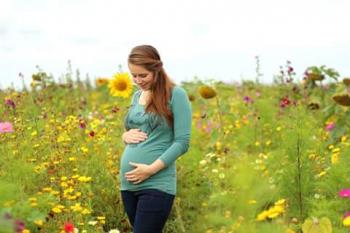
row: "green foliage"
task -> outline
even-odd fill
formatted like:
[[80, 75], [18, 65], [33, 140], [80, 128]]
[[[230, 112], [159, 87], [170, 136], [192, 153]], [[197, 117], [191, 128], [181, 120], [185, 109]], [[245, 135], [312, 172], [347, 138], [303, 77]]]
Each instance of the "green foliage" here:
[[[245, 81], [240, 85], [231, 85], [212, 80], [204, 81], [183, 82], [183, 86], [192, 97], [193, 121], [190, 150], [177, 160], [178, 192], [164, 232], [200, 232], [285, 233], [288, 229], [303, 233], [333, 228], [333, 232], [347, 232], [342, 224], [342, 215], [350, 209], [348, 201], [338, 197], [338, 191], [349, 186], [349, 143], [345, 136], [349, 136], [348, 109], [336, 105], [330, 97], [345, 86], [329, 85], [328, 89], [318, 84], [311, 89], [298, 83], [280, 83], [276, 85], [263, 85], [258, 82], [261, 75], [257, 64], [257, 82]], [[23, 220], [32, 232], [40, 232], [35, 220], [43, 220], [42, 232], [55, 232], [61, 230], [65, 221], [73, 221], [80, 230], [84, 229], [93, 232], [104, 232], [116, 228], [123, 232], [131, 232], [120, 198], [118, 172], [120, 155], [124, 147], [120, 138], [123, 131], [123, 118], [131, 101], [112, 98], [106, 86], [91, 87], [88, 82], [74, 81], [71, 66], [63, 77], [66, 82], [55, 83], [50, 75], [42, 71], [35, 74], [36, 86], [29, 91], [17, 92], [10, 90], [0, 92], [0, 99], [15, 99], [16, 110], [0, 104], [1, 121], [14, 122], [15, 132], [10, 134], [0, 134], [0, 213], [10, 213], [14, 218]], [[196, 90], [205, 83], [212, 85], [218, 93], [215, 99], [202, 99]], [[339, 75], [334, 70], [323, 67], [309, 67], [312, 71], [336, 79]], [[279, 199], [286, 203], [278, 213], [270, 213], [268, 217], [257, 219], [260, 214], [271, 209]], [[72, 206], [78, 203], [92, 212], [85, 215], [78, 211], [72, 211]], [[328, 133], [324, 128], [327, 121], [336, 122], [336, 128]], [[12, 227], [11, 223], [0, 218], [0, 225], [3, 229]], [[53, 213], [53, 207], [64, 204], [63, 213]], [[90, 182], [78, 182], [78, 176], [91, 177]], [[69, 200], [64, 191], [81, 194]], [[338, 161], [334, 160], [334, 148], [339, 148]], [[309, 103], [318, 103], [320, 108], [310, 109]], [[282, 97], [291, 102], [281, 107]], [[97, 216], [105, 217], [105, 223], [98, 222]], [[320, 218], [318, 226], [313, 217]], [[34, 206], [31, 198], [37, 198]], [[50, 187], [52, 191], [42, 191]], [[72, 185], [74, 191], [68, 190]]]

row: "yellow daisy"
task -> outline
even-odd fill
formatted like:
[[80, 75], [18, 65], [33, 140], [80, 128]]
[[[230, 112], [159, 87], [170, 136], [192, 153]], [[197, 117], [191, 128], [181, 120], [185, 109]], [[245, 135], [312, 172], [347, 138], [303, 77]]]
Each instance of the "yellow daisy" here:
[[128, 73], [118, 73], [114, 75], [113, 74], [113, 79], [109, 81], [109, 82], [108, 86], [110, 90], [110, 94], [113, 96], [119, 96], [124, 98], [128, 98], [132, 92], [132, 83], [130, 77]]

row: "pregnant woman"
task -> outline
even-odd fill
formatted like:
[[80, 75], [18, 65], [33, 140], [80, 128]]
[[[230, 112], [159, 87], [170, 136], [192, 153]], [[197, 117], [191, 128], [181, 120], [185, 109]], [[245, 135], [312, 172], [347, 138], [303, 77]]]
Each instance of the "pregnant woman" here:
[[133, 228], [133, 233], [161, 233], [171, 210], [176, 193], [176, 168], [175, 163], [176, 159], [188, 150], [191, 132], [192, 118], [192, 108], [185, 90], [181, 87], [175, 85], [166, 74], [158, 51], [150, 45], [141, 45], [133, 48], [128, 56], [128, 66], [134, 82], [140, 88], [133, 94], [131, 106], [125, 117], [125, 131], [122, 138], [126, 146], [121, 157], [120, 169], [121, 194], [124, 207]]

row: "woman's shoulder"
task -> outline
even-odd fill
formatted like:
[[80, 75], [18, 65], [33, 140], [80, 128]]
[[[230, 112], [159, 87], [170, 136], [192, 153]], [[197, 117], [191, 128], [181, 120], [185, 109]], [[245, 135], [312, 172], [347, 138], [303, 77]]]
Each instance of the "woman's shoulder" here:
[[172, 89], [171, 104], [174, 100], [175, 99], [182, 99], [186, 97], [187, 99], [188, 97], [187, 98], [187, 94], [186, 90], [183, 87], [179, 86], [175, 85]]
[[183, 87], [175, 85], [172, 89], [172, 95], [183, 95], [183, 94], [187, 95], [187, 93], [185, 89]]

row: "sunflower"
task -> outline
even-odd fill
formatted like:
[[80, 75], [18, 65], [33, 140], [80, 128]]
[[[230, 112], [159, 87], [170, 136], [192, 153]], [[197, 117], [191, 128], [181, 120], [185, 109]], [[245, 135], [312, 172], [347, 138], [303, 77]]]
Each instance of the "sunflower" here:
[[113, 96], [118, 96], [126, 98], [128, 98], [132, 92], [132, 83], [130, 77], [128, 73], [117, 73], [113, 75], [113, 79], [109, 81], [108, 86], [110, 90], [110, 94]]
[[109, 81], [108, 78], [99, 77], [99, 79], [98, 77], [95, 81], [96, 86], [98, 87], [103, 86], [107, 84], [108, 84]]
[[208, 86], [201, 86], [199, 89], [199, 93], [204, 99], [208, 99], [213, 98], [216, 96], [216, 92], [212, 87]]
[[308, 77], [309, 80], [316, 81], [321, 81], [325, 79], [325, 76], [321, 74], [317, 73], [308, 73], [307, 77]]
[[348, 78], [344, 78], [343, 81], [343, 82], [346, 86], [350, 86], [350, 77], [346, 77]]
[[332, 97], [334, 101], [340, 105], [345, 106], [350, 106], [350, 98], [349, 94], [337, 94]]

